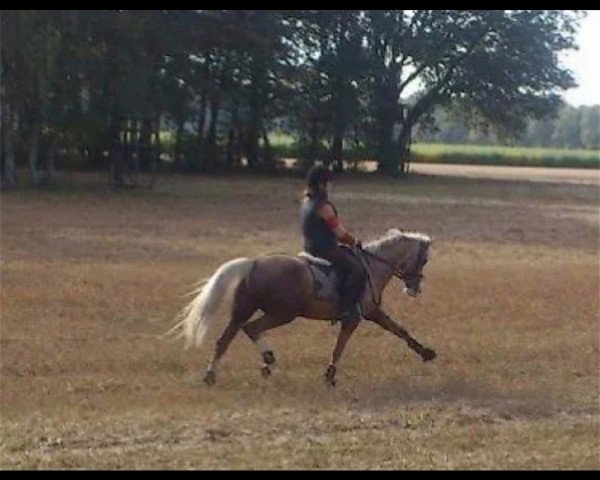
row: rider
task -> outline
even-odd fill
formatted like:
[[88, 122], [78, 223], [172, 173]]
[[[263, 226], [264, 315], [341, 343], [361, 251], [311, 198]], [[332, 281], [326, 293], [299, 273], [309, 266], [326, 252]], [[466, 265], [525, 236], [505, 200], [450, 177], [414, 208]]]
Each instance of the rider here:
[[340, 321], [356, 320], [360, 318], [358, 304], [366, 279], [366, 273], [359, 259], [351, 253], [349, 249], [340, 247], [340, 243], [353, 247], [361, 247], [361, 243], [342, 226], [339, 219], [335, 208], [328, 198], [329, 189], [333, 178], [332, 173], [329, 169], [322, 166], [314, 166], [309, 171], [307, 177], [307, 187], [305, 191], [305, 198], [301, 207], [301, 217], [302, 231], [304, 238], [304, 249], [312, 255], [323, 258], [331, 262], [340, 275], [338, 286], [339, 290], [341, 312]]

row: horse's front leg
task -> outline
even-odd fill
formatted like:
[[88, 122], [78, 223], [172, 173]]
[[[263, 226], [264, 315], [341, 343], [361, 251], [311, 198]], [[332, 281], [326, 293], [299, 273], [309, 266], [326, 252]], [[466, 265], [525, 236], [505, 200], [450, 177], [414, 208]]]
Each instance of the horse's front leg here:
[[325, 374], [325, 379], [326, 383], [332, 386], [335, 386], [336, 365], [340, 358], [348, 341], [354, 332], [360, 320], [360, 319], [344, 322], [341, 327], [332, 355], [330, 363]]
[[365, 318], [372, 321], [386, 330], [392, 333], [405, 341], [412, 350], [419, 354], [424, 362], [432, 360], [436, 357], [436, 352], [432, 349], [425, 347], [415, 339], [403, 328], [380, 309], [374, 309], [373, 311], [368, 313]]

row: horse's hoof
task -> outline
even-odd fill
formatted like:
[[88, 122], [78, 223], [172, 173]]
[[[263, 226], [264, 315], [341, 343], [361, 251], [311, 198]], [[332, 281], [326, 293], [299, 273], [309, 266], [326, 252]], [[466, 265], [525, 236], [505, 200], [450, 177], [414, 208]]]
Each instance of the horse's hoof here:
[[271, 371], [269, 367], [266, 365], [261, 368], [261, 373], [264, 378], [266, 378], [270, 376], [271, 375]]
[[435, 359], [437, 355], [435, 351], [433, 349], [425, 348], [421, 354], [423, 362], [431, 361], [431, 360]]
[[328, 385], [333, 387], [336, 383], [335, 376], [336, 372], [336, 368], [334, 365], [330, 365], [327, 370], [325, 376], [325, 381]]
[[216, 376], [214, 371], [207, 371], [203, 381], [207, 386], [213, 386], [216, 382]]
[[276, 361], [274, 354], [272, 351], [266, 351], [262, 353], [263, 361], [266, 363], [264, 364], [270, 365], [274, 364]]

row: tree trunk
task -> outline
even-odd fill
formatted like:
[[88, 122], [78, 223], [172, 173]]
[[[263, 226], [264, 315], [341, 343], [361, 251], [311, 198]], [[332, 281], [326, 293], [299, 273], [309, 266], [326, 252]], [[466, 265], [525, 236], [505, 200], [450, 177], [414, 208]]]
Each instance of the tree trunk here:
[[152, 135], [153, 134], [152, 119], [144, 118], [141, 122], [139, 144], [140, 142], [139, 148], [140, 164], [142, 169], [147, 169], [149, 170], [153, 162]]
[[398, 118], [396, 110], [397, 98], [392, 95], [388, 92], [384, 92], [380, 95], [379, 110], [377, 117], [378, 121], [378, 142], [377, 149], [378, 171], [386, 175], [396, 176], [398, 172], [399, 162], [394, 137], [394, 128]]
[[225, 166], [227, 169], [231, 169], [235, 162], [234, 156], [235, 154], [235, 133], [237, 128], [238, 120], [238, 103], [236, 99], [232, 108], [232, 114], [228, 132], [227, 149], [225, 161]]
[[204, 138], [204, 132], [206, 123], [207, 103], [207, 98], [208, 96], [206, 91], [203, 91], [201, 95], [200, 105], [200, 109], [198, 122], [197, 133], [199, 146], [202, 146], [202, 142]]
[[130, 147], [130, 151], [132, 162], [132, 177], [135, 185], [138, 186], [138, 181], [140, 170], [140, 133], [141, 125], [138, 120], [134, 119], [131, 125]]
[[54, 181], [56, 174], [56, 156], [58, 148], [55, 140], [51, 139], [47, 150], [46, 159], [46, 167], [43, 178], [43, 185], [50, 185]]
[[196, 169], [202, 169], [204, 164], [206, 160], [205, 143], [204, 132], [206, 124], [207, 104], [207, 100], [208, 96], [205, 88], [201, 94], [200, 107], [200, 112], [198, 121], [197, 136], [197, 154]]
[[91, 170], [96, 171], [102, 170], [106, 168], [105, 161], [105, 153], [106, 143], [103, 141], [98, 144], [91, 147], [87, 150], [88, 154], [88, 166]]
[[343, 78], [338, 76], [334, 84], [335, 91], [334, 94], [334, 98], [333, 139], [331, 154], [331, 158], [334, 170], [337, 172], [343, 171], [343, 140], [346, 129], [347, 119], [347, 105], [345, 105], [346, 98]]
[[237, 123], [235, 128], [236, 136], [234, 146], [234, 165], [239, 167], [242, 166], [242, 159], [244, 152], [244, 147], [242, 139], [244, 138], [244, 131], [242, 123], [238, 116]]
[[190, 166], [192, 170], [203, 170], [206, 159], [205, 144], [205, 135], [207, 112], [209, 95], [210, 77], [210, 71], [209, 56], [200, 73], [200, 107], [197, 130], [197, 139], [195, 156], [195, 161]]
[[217, 138], [217, 129], [218, 119], [220, 112], [220, 102], [217, 98], [210, 102], [211, 118], [205, 145], [206, 156], [205, 169], [209, 171], [213, 170], [218, 165]]
[[174, 152], [174, 156], [175, 166], [178, 171], [181, 171], [183, 168], [182, 141], [183, 137], [184, 125], [184, 118], [177, 118], [177, 127], [175, 143]]
[[35, 122], [32, 126], [30, 134], [29, 144], [28, 161], [31, 182], [33, 186], [39, 186], [41, 183], [41, 179], [40, 174], [37, 168], [38, 166], [39, 140], [40, 127], [38, 122]]
[[389, 118], [380, 119], [379, 130], [379, 141], [377, 149], [378, 171], [384, 174], [394, 176], [397, 172], [398, 165], [395, 156], [394, 142], [392, 138], [393, 132], [393, 119]]
[[2, 90], [2, 94], [0, 102], [0, 138], [0, 163], [2, 170], [4, 173], [5, 155], [6, 132], [7, 126], [8, 116], [6, 113], [6, 106], [4, 100], [4, 93]]
[[[152, 189], [155, 183], [156, 179], [156, 175], [160, 158], [161, 153], [160, 130], [160, 115], [155, 122], [156, 127], [154, 132], [151, 131], [151, 135], [152, 137], [152, 132], [155, 138], [154, 147], [150, 149], [150, 179], [149, 188]], [[152, 129], [152, 125], [150, 128]]]
[[402, 176], [406, 176], [408, 173], [409, 162], [410, 144], [411, 134], [412, 130], [412, 126], [408, 124], [403, 124], [401, 133], [400, 134], [396, 146], [397, 169], [396, 173], [398, 173]]
[[264, 145], [264, 165], [267, 170], [273, 170], [275, 165], [274, 164], [274, 160], [270, 143], [268, 138], [268, 134], [266, 128], [263, 128], [262, 132], [262, 136]]
[[307, 159], [307, 169], [314, 165], [317, 159], [318, 145], [318, 139], [313, 135], [310, 136], [308, 151], [306, 161]]
[[319, 141], [320, 139], [318, 130], [317, 121], [313, 119], [309, 119], [305, 134], [301, 139], [299, 155], [299, 168], [306, 173], [315, 163], [318, 158], [319, 150]]
[[248, 167], [253, 170], [258, 164], [259, 162], [258, 154], [259, 150], [259, 129], [255, 122], [256, 118], [256, 114], [250, 119], [250, 124], [248, 129], [247, 150], [247, 155]]
[[124, 160], [124, 174], [126, 179], [131, 183], [132, 179], [130, 173], [131, 173], [132, 147], [133, 128], [132, 126], [134, 121], [128, 118], [125, 122], [125, 128], [123, 134]]
[[18, 116], [17, 112], [13, 112], [8, 104], [3, 105], [3, 112], [4, 116], [3, 121], [4, 140], [3, 144], [4, 150], [4, 158], [2, 176], [2, 184], [3, 188], [11, 190], [16, 188], [17, 184], [17, 179], [15, 167], [15, 138], [17, 134]]
[[110, 160], [109, 183], [113, 189], [119, 188], [124, 185], [125, 161], [125, 155], [124, 146], [121, 140], [121, 121], [114, 119], [111, 123], [111, 129], [110, 140], [111, 144], [110, 151]]
[[252, 169], [256, 167], [259, 163], [259, 141], [263, 127], [263, 101], [262, 96], [264, 73], [264, 59], [259, 57], [254, 59], [250, 95], [250, 100], [249, 105], [250, 113], [247, 143], [247, 151], [248, 167]]
[[336, 127], [334, 135], [331, 153], [333, 167], [336, 172], [343, 172], [343, 133], [340, 128]]

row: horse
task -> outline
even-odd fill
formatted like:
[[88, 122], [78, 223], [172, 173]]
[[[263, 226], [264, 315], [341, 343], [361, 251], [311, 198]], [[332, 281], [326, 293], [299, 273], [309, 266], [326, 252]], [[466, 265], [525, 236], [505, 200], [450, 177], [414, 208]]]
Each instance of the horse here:
[[[270, 368], [276, 361], [273, 350], [263, 336], [264, 332], [289, 323], [299, 317], [335, 322], [338, 315], [338, 295], [333, 284], [335, 279], [327, 277], [321, 272], [332, 266], [326, 260], [313, 257], [304, 251], [297, 255], [272, 254], [249, 258], [236, 258], [221, 265], [208, 280], [201, 283], [191, 293], [194, 297], [180, 313], [177, 323], [167, 332], [185, 340], [185, 347], [200, 346], [209, 328], [214, 324], [218, 307], [228, 298], [233, 298], [230, 320], [216, 342], [213, 357], [208, 366], [203, 381], [208, 386], [215, 385], [217, 367], [231, 342], [240, 329], [253, 341], [262, 358], [261, 372], [265, 377], [271, 374]], [[430, 256], [431, 237], [424, 234], [391, 229], [381, 238], [365, 244], [361, 249], [355, 249], [367, 271], [367, 280], [360, 302], [361, 318], [342, 322], [330, 361], [325, 372], [325, 383], [334, 386], [337, 366], [346, 345], [362, 318], [371, 321], [400, 338], [426, 362], [436, 358], [436, 351], [422, 345], [384, 311], [381, 305], [382, 293], [393, 276], [405, 282], [404, 293], [416, 298], [422, 291], [423, 269]], [[329, 293], [318, 296], [318, 289], [324, 285], [329, 287]], [[248, 321], [259, 309], [263, 314], [254, 320]]]

